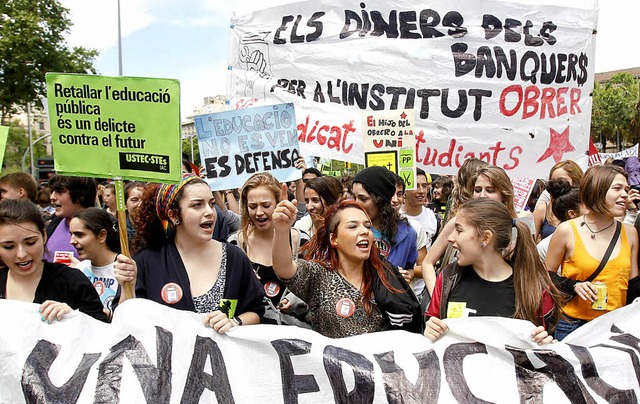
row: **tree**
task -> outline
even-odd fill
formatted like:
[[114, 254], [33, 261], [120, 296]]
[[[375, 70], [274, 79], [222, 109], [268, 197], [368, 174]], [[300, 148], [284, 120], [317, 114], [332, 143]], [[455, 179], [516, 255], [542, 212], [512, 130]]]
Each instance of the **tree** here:
[[638, 80], [628, 73], [617, 73], [606, 83], [595, 83], [593, 95], [593, 104], [591, 126], [591, 134], [593, 139], [598, 142], [601, 136], [610, 141], [616, 142], [618, 135], [626, 142], [634, 142], [638, 141], [640, 125], [640, 88]]
[[[27, 129], [21, 126], [18, 122], [14, 121], [9, 123], [9, 131], [4, 161], [3, 162], [2, 173], [16, 172], [21, 170], [22, 160], [25, 155], [26, 151], [29, 146], [29, 142], [27, 134]], [[46, 152], [44, 144], [41, 142], [35, 145], [34, 150], [34, 158], [38, 158], [46, 156]], [[27, 165], [31, 164], [27, 155]]]
[[95, 70], [92, 65], [94, 59], [98, 54], [97, 50], [78, 47], [70, 49], [65, 42], [64, 35], [72, 25], [68, 17], [69, 10], [63, 7], [58, 0], [2, 0], [0, 4], [0, 103], [1, 125], [9, 121], [17, 106], [33, 102], [46, 93], [45, 72], [85, 73], [90, 71], [95, 74]]

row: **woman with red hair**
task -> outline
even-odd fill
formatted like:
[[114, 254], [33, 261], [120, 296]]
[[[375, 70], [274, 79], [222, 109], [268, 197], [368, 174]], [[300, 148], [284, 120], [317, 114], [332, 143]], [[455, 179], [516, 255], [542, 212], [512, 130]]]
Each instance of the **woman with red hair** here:
[[402, 329], [414, 332], [422, 332], [423, 319], [417, 299], [396, 268], [380, 256], [374, 243], [370, 220], [362, 206], [354, 201], [344, 201], [326, 210], [324, 224], [304, 247], [305, 259], [293, 260], [289, 240], [289, 228], [295, 221], [297, 211], [295, 201], [290, 202], [284, 196], [273, 213], [275, 231], [273, 247], [273, 269], [289, 289], [308, 304], [313, 329], [327, 337], [338, 338], [392, 329]]

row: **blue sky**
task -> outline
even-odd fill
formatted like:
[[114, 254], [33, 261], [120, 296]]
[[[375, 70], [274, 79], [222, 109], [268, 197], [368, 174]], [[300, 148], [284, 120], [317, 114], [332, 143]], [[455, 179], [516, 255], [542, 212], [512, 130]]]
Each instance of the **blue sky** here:
[[[225, 94], [229, 23], [232, 11], [242, 14], [257, 8], [282, 4], [291, 0], [180, 0], [121, 0], [123, 48], [123, 74], [129, 76], [159, 77], [180, 79], [181, 85], [181, 108], [183, 120], [206, 96]], [[637, 36], [637, 17], [640, 13], [640, 0], [602, 0], [599, 5], [600, 10], [596, 50], [595, 70], [599, 72], [640, 66], [640, 55], [635, 44]], [[70, 11], [70, 17], [74, 25], [68, 38], [69, 44], [98, 49], [101, 53], [94, 64], [100, 74], [118, 76], [117, 23], [117, 0], [60, 0]], [[564, 0], [561, 5], [575, 4], [586, 8], [593, 4], [593, 0]], [[549, 4], [554, 1], [524, 0], [529, 3]]]

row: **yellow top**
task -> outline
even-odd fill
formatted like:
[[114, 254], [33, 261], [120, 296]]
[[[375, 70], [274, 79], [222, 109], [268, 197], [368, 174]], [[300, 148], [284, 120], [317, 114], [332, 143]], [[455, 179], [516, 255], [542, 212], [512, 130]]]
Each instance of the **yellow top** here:
[[[575, 296], [566, 304], [563, 310], [566, 315], [580, 320], [591, 320], [601, 315], [625, 305], [631, 266], [631, 251], [623, 224], [619, 240], [621, 244], [617, 257], [612, 255], [603, 269], [592, 282], [600, 281], [606, 284], [608, 288], [608, 301], [606, 310], [595, 310], [591, 308], [591, 302]], [[572, 220], [568, 223], [572, 226], [574, 241], [574, 249], [572, 257], [562, 263], [562, 276], [579, 281], [583, 281], [591, 275], [599, 266], [601, 260], [593, 257], [585, 248], [574, 221]]]

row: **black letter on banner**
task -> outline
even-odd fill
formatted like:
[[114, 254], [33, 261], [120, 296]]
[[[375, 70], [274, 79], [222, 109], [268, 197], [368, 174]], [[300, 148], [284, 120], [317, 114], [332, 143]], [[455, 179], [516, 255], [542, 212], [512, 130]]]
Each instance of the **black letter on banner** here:
[[[234, 400], [227, 374], [226, 367], [222, 354], [216, 343], [210, 338], [196, 336], [194, 351], [183, 394], [180, 404], [194, 403], [198, 403], [205, 388], [215, 393], [218, 404], [233, 404]], [[203, 371], [208, 357], [211, 361], [211, 367], [213, 375], [208, 374]]]
[[285, 404], [298, 404], [298, 395], [306, 393], [319, 392], [319, 387], [313, 375], [296, 375], [293, 368], [292, 362], [290, 357], [298, 355], [309, 354], [312, 343], [296, 339], [282, 339], [271, 342], [279, 357], [283, 390], [283, 398]]
[[585, 387], [575, 374], [572, 365], [563, 358], [553, 351], [545, 352], [534, 352], [535, 356], [544, 362], [546, 366], [536, 369], [527, 356], [525, 350], [507, 346], [505, 348], [513, 356], [516, 369], [516, 375], [518, 382], [518, 387], [521, 397], [527, 397], [532, 402], [543, 402], [543, 392], [545, 383], [555, 382], [571, 403], [595, 403], [594, 399], [590, 396]]
[[[621, 335], [611, 337], [610, 339], [621, 344], [626, 345], [636, 350], [640, 355], [640, 340], [632, 335], [626, 333]], [[622, 332], [622, 331], [616, 328], [612, 327], [612, 333], [617, 331]]]
[[82, 391], [91, 368], [100, 357], [100, 353], [95, 353], [83, 354], [83, 357], [77, 369], [68, 381], [60, 387], [53, 386], [48, 373], [52, 364], [59, 354], [60, 346], [54, 344], [45, 340], [40, 340], [29, 355], [25, 363], [21, 380], [21, 385], [26, 403], [73, 403], [77, 402], [79, 396]]
[[112, 403], [119, 402], [120, 387], [122, 379], [123, 357], [126, 355], [134, 370], [142, 389], [146, 401], [150, 403], [169, 403], [171, 395], [171, 376], [172, 334], [160, 327], [156, 327], [157, 368], [151, 361], [143, 345], [134, 337], [130, 335], [112, 347], [109, 354], [99, 366], [98, 382], [96, 388], [94, 403]]
[[454, 61], [455, 74], [456, 78], [462, 76], [474, 70], [476, 63], [476, 56], [470, 53], [465, 52], [468, 50], [468, 45], [464, 43], [456, 43], [451, 45], [451, 49]]
[[414, 354], [419, 364], [419, 372], [416, 384], [410, 383], [405, 376], [404, 371], [395, 363], [394, 352], [390, 351], [382, 354], [373, 354], [383, 373], [383, 381], [388, 402], [392, 404], [398, 404], [410, 402], [421, 403], [433, 403], [437, 402], [440, 389], [440, 379], [441, 375], [438, 358], [436, 354], [432, 349], [426, 351]]
[[633, 390], [620, 390], [606, 383], [599, 375], [594, 362], [593, 358], [587, 348], [570, 344], [568, 344], [581, 363], [581, 372], [588, 386], [609, 403], [627, 403], [638, 402], [637, 398]]
[[285, 44], [287, 40], [280, 38], [280, 33], [286, 30], [286, 25], [294, 19], [293, 15], [289, 15], [287, 16], [283, 16], [281, 25], [276, 31], [274, 35], [274, 44]]
[[[354, 33], [362, 29], [362, 21], [359, 15], [353, 11], [349, 10], [345, 10], [345, 22], [342, 30], [339, 36], [339, 39], [344, 39], [350, 36]], [[354, 30], [350, 30], [352, 20], [356, 22], [356, 27]]]
[[306, 41], [311, 42], [316, 40], [322, 35], [323, 29], [323, 23], [320, 21], [315, 21], [326, 14], [322, 10], [320, 12], [315, 12], [309, 20], [308, 19], [307, 26], [310, 27], [315, 28], [315, 32], [311, 33], [306, 36]]
[[[359, 404], [372, 403], [375, 391], [375, 386], [373, 376], [373, 364], [362, 355], [342, 348], [327, 345], [324, 350], [323, 357], [324, 366], [334, 393], [334, 398], [336, 403], [346, 404], [348, 403]], [[350, 366], [354, 374], [355, 385], [353, 391], [347, 392], [342, 370], [341, 362], [343, 362]]]
[[447, 382], [455, 399], [460, 403], [472, 403], [476, 404], [485, 403], [489, 404], [489, 402], [480, 399], [474, 396], [469, 387], [464, 377], [463, 366], [463, 362], [466, 356], [480, 353], [487, 354], [486, 346], [481, 343], [457, 343], [449, 346], [445, 351], [443, 358], [443, 363]]

